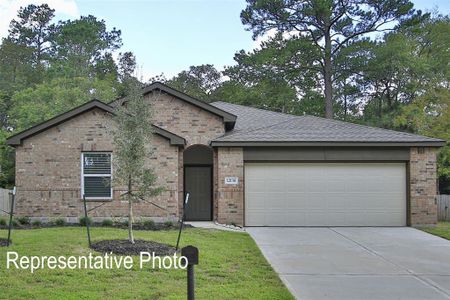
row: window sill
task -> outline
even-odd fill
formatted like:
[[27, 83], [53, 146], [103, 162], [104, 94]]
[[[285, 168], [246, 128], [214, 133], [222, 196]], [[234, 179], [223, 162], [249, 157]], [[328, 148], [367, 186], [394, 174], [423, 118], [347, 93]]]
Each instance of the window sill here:
[[[86, 202], [111, 202], [114, 200], [111, 198], [86, 198]], [[79, 199], [82, 201], [83, 201], [83, 198]]]

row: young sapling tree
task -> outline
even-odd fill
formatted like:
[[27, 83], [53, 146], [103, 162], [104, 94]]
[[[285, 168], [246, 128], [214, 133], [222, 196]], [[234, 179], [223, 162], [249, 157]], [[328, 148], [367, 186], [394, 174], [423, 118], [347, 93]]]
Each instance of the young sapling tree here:
[[[113, 177], [116, 185], [125, 187], [125, 192], [120, 196], [126, 198], [128, 202], [128, 238], [130, 242], [134, 244], [133, 227], [133, 202], [142, 201], [147, 202], [160, 208], [159, 206], [146, 199], [159, 195], [163, 191], [163, 187], [157, 187], [156, 184], [157, 177], [153, 169], [145, 162], [152, 154], [152, 137], [153, 133], [152, 120], [152, 99], [148, 100], [143, 97], [141, 84], [136, 80], [130, 77], [126, 83], [128, 92], [126, 97], [118, 104], [114, 118], [115, 126], [113, 130], [114, 144], [113, 163], [115, 172]], [[153, 93], [150, 97], [157, 98], [158, 94]]]

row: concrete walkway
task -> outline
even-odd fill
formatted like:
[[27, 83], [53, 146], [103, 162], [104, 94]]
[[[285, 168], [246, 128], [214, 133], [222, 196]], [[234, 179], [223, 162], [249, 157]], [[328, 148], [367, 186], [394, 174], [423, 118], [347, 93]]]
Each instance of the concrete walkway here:
[[255, 227], [246, 229], [256, 242], [267, 259], [296, 298], [301, 299], [408, 299], [431, 299], [435, 300], [450, 299], [450, 241], [408, 227], [390, 228], [373, 227], [363, 228], [305, 228]]
[[227, 231], [242, 232], [246, 231], [243, 228], [221, 224], [216, 223], [212, 221], [186, 221], [185, 224], [191, 225], [191, 226], [199, 228], [210, 229], [222, 230]]

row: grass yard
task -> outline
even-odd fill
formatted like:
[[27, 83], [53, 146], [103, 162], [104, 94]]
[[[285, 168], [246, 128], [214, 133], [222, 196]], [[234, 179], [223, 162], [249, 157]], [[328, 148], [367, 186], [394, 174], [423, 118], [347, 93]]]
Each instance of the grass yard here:
[[450, 240], [450, 222], [438, 222], [438, 224], [434, 227], [427, 227], [422, 229], [422, 230], [437, 236]]
[[[177, 270], [139, 269], [138, 257], [135, 257], [133, 270], [118, 269], [112, 270], [48, 270], [50, 269], [38, 270], [31, 274], [29, 270], [6, 270], [6, 251], [16, 251], [20, 255], [56, 256], [87, 255], [90, 251], [87, 245], [85, 228], [69, 227], [27, 230], [15, 230], [12, 235], [13, 245], [8, 248], [0, 246], [0, 299], [186, 299], [186, 270]], [[199, 264], [196, 268], [196, 299], [294, 299], [262, 255], [254, 242], [248, 234], [213, 230], [188, 228], [183, 233], [181, 246], [191, 244], [199, 248], [200, 255]], [[175, 245], [177, 233], [176, 229], [168, 231], [135, 231], [135, 238], [155, 241]], [[126, 239], [127, 230], [110, 228], [92, 228], [92, 242], [107, 239]], [[0, 237], [6, 238], [7, 230], [0, 230]]]

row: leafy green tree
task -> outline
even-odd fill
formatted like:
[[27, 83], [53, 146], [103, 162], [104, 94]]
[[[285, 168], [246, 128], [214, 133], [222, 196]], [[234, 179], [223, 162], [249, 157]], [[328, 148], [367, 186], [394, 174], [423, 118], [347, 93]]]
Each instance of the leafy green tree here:
[[99, 20], [90, 14], [89, 16], [83, 16], [79, 19], [59, 22], [55, 29], [54, 38], [52, 42], [56, 53], [54, 67], [56, 70], [57, 74], [62, 74], [74, 77], [83, 76], [92, 76], [96, 64], [106, 60], [110, 60], [110, 54], [122, 46], [121, 31], [114, 28], [109, 32], [106, 28], [105, 20]]
[[125, 97], [127, 93], [130, 88], [128, 85], [133, 84], [131, 85], [136, 85], [140, 84], [139, 80], [133, 76], [136, 71], [136, 58], [132, 52], [119, 53], [118, 64], [118, 78], [120, 82], [117, 88], [118, 93], [119, 97]]
[[115, 61], [112, 55], [112, 53], [105, 53], [96, 63], [94, 66], [94, 71], [97, 78], [102, 79], [109, 79], [115, 81], [117, 81], [119, 76], [118, 66]]
[[24, 46], [16, 44], [6, 37], [0, 46], [0, 90], [1, 90], [11, 96], [13, 92], [28, 86], [34, 81], [35, 76], [30, 57], [32, 56], [32, 50]]
[[[128, 202], [128, 229], [129, 241], [134, 244], [133, 225], [133, 202], [138, 201], [144, 201], [148, 197], [153, 197], [161, 193], [164, 189], [155, 186], [157, 177], [153, 169], [146, 164], [146, 159], [152, 155], [152, 110], [151, 101], [146, 101], [143, 96], [141, 87], [133, 78], [128, 85], [129, 89], [127, 94], [126, 101], [119, 103], [117, 111], [114, 117], [115, 123], [115, 128], [113, 131], [115, 149], [114, 150], [115, 182], [120, 186], [126, 186], [126, 192], [123, 196], [125, 196]], [[151, 97], [159, 97], [156, 94]]]
[[334, 60], [339, 51], [347, 45], [372, 32], [382, 30], [390, 23], [411, 16], [413, 4], [408, 0], [387, 0], [371, 1], [349, 0], [314, 0], [310, 1], [290, 0], [247, 0], [247, 6], [241, 13], [242, 23], [246, 25], [248, 30], [252, 30], [255, 38], [266, 33], [272, 29], [297, 35], [305, 39], [309, 39], [320, 54], [319, 64], [323, 78], [325, 101], [325, 116], [333, 119], [333, 86]]
[[135, 55], [131, 52], [123, 52], [125, 53], [120, 53], [119, 58], [119, 65], [118, 63], [119, 72], [121, 76], [124, 80], [132, 76], [136, 70], [137, 62], [136, 64], [136, 59]]
[[450, 23], [447, 17], [438, 17], [436, 18], [428, 18], [413, 27], [404, 28], [388, 35], [380, 42], [375, 45], [367, 56], [370, 58], [361, 69], [362, 76], [358, 79], [361, 93], [365, 95], [364, 118], [365, 122], [373, 125], [391, 128], [396, 128], [394, 120], [402, 111], [403, 107], [413, 102], [417, 98], [437, 88], [447, 86], [450, 78], [450, 69], [445, 61], [449, 61], [450, 57], [446, 49], [450, 49], [450, 41], [444, 37], [445, 32], [450, 33]]
[[[322, 100], [323, 98], [320, 94], [315, 92], [319, 86], [320, 80], [319, 75], [320, 69], [315, 66], [315, 61], [310, 57], [318, 57], [310, 41], [300, 38], [285, 39], [278, 33], [276, 36], [261, 44], [261, 48], [248, 52], [242, 50], [235, 54], [236, 65], [227, 67], [223, 73], [227, 77], [245, 87], [252, 96], [246, 99], [244, 94], [244, 102], [252, 101], [253, 106], [262, 107], [277, 111], [299, 114], [307, 113], [317, 114], [316, 107], [324, 107], [319, 103], [315, 104], [312, 100]], [[238, 98], [231, 95], [222, 100], [236, 102]], [[224, 89], [228, 86], [224, 84]], [[323, 114], [322, 110], [319, 115]]]
[[8, 36], [0, 43], [0, 186], [12, 186], [14, 179], [14, 168], [13, 149], [5, 144], [7, 137], [29, 127], [95, 98], [106, 101], [113, 100], [125, 90], [123, 79], [132, 72], [134, 56], [130, 51], [119, 57], [119, 64], [112, 58], [121, 45], [120, 30], [113, 29], [108, 32], [105, 22], [93, 16], [82, 17], [75, 20], [66, 20], [53, 25], [54, 11], [47, 4], [39, 5], [32, 4], [19, 9], [17, 17], [12, 20]]
[[[400, 115], [395, 120], [397, 125], [409, 129], [409, 130], [423, 135], [435, 137], [450, 141], [450, 89], [443, 87], [437, 87], [426, 92], [426, 93], [414, 99], [410, 105], [404, 106]], [[450, 180], [450, 143], [447, 141], [447, 145], [441, 149], [438, 158], [438, 174], [441, 179]]]
[[280, 34], [276, 34], [275, 36], [262, 43], [260, 49], [255, 49], [250, 52], [240, 51], [235, 54], [234, 59], [238, 65], [227, 67], [223, 73], [232, 79], [250, 84], [255, 83], [263, 79], [270, 80], [282, 80], [293, 86], [295, 86], [303, 92], [318, 87], [320, 68], [317, 66], [319, 62], [319, 54], [312, 43], [308, 40], [301, 37], [293, 37], [286, 39]]
[[296, 113], [295, 101], [296, 97], [296, 91], [285, 82], [281, 80], [275, 81], [263, 80], [251, 86], [247, 86], [233, 80], [224, 82], [218, 89], [217, 87], [212, 96], [214, 99], [237, 104], [287, 113]]
[[49, 119], [57, 115], [89, 101], [94, 98], [101, 100], [116, 99], [116, 93], [113, 82], [103, 80], [78, 77], [76, 78], [61, 78], [52, 80], [23, 90], [14, 94], [12, 98], [13, 106], [10, 117], [10, 126], [14, 129], [12, 133], [25, 129], [31, 126]]
[[207, 65], [193, 66], [189, 67], [189, 69], [181, 72], [176, 76], [166, 82], [166, 84], [189, 95], [203, 100], [209, 102], [214, 99], [211, 99], [211, 95], [215, 89], [219, 87], [221, 83], [222, 76], [220, 72], [216, 70], [214, 66], [209, 64], [205, 64]]
[[50, 57], [52, 34], [54, 27], [51, 23], [55, 11], [46, 4], [38, 5], [31, 4], [27, 6], [19, 9], [17, 19], [11, 20], [8, 39], [17, 45], [23, 46], [31, 50], [33, 64], [36, 68], [43, 69], [43, 63], [48, 61]]
[[15, 174], [14, 173], [14, 149], [7, 145], [5, 141], [9, 134], [6, 130], [0, 130], [0, 187], [12, 188]]

